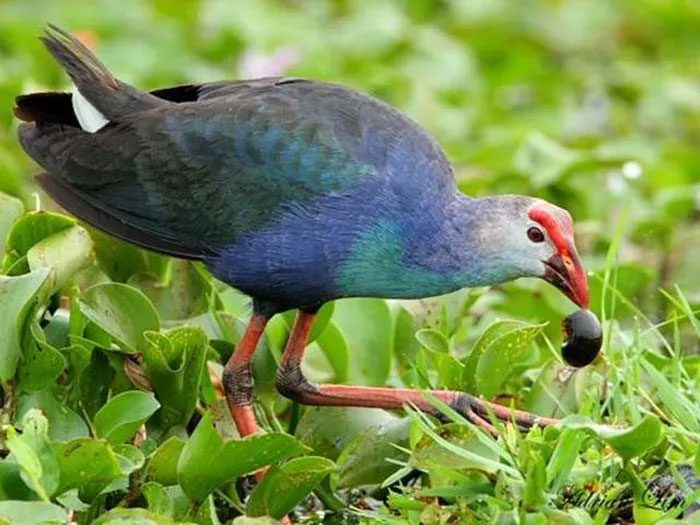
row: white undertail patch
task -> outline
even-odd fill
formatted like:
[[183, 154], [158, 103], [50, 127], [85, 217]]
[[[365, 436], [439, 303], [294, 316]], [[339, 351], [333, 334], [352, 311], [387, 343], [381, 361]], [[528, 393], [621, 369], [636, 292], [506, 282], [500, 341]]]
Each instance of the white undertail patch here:
[[100, 111], [96, 108], [82, 95], [75, 85], [72, 92], [72, 106], [76, 117], [82, 129], [88, 132], [93, 133], [99, 130], [109, 122]]

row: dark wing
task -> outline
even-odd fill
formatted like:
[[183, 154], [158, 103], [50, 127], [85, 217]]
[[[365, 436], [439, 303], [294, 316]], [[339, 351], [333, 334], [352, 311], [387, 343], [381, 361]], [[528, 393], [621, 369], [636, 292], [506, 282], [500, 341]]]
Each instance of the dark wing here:
[[18, 102], [18, 115], [29, 115], [35, 123], [19, 126], [20, 141], [27, 152], [48, 172], [38, 180], [60, 204], [88, 222], [115, 235], [148, 248], [183, 257], [201, 258], [218, 253], [238, 236], [258, 229], [284, 210], [332, 194], [351, 194], [353, 185], [368, 179], [384, 178], [393, 191], [439, 199], [454, 192], [453, 174], [440, 148], [416, 124], [383, 103], [340, 86], [303, 80], [265, 79], [260, 80], [178, 87], [153, 92], [164, 99], [179, 103], [129, 115], [92, 134], [75, 127], [66, 114], [56, 123], [33, 115], [28, 99]]

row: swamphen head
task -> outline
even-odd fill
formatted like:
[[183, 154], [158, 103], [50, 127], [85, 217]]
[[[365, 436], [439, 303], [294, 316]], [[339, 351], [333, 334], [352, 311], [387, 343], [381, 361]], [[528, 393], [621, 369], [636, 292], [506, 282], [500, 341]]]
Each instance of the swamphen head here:
[[481, 199], [480, 211], [476, 215], [478, 237], [473, 240], [481, 255], [487, 259], [496, 281], [519, 277], [539, 277], [549, 282], [563, 292], [569, 299], [582, 308], [587, 308], [589, 304], [589, 290], [587, 276], [574, 242], [574, 231], [572, 218], [567, 211], [543, 200], [520, 196], [498, 196]]

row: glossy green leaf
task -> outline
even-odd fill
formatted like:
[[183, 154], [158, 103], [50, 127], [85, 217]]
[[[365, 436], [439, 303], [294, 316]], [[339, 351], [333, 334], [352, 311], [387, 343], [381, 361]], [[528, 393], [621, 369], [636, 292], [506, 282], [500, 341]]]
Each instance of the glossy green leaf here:
[[193, 414], [196, 403], [207, 350], [208, 340], [203, 330], [198, 327], [182, 326], [164, 333], [148, 332], [145, 336], [146, 343], [143, 348], [143, 371], [154, 390], [162, 406], [157, 416], [161, 424], [168, 427], [174, 424], [185, 424]]
[[115, 508], [100, 516], [92, 522], [92, 525], [175, 525], [179, 522], [174, 521], [166, 516], [160, 515], [142, 508]]
[[76, 272], [88, 265], [93, 255], [93, 244], [88, 232], [80, 226], [74, 226], [63, 230], [43, 239], [31, 247], [27, 253], [27, 260], [30, 270], [34, 271], [39, 268], [50, 268], [52, 272], [47, 286], [51, 292], [59, 291]]
[[103, 438], [113, 444], [122, 443], [131, 438], [142, 424], [160, 407], [153, 394], [140, 391], [133, 390], [118, 394], [110, 399], [95, 415], [93, 422], [98, 437]]
[[662, 436], [662, 424], [656, 416], [649, 414], [635, 426], [621, 428], [597, 424], [582, 416], [570, 416], [562, 420], [561, 425], [565, 428], [588, 430], [610, 445], [620, 456], [627, 460], [640, 456], [658, 444]]
[[172, 436], [160, 445], [160, 446], [149, 459], [145, 473], [147, 478], [156, 482], [163, 486], [174, 485], [178, 483], [177, 476], [178, 460], [186, 442], [175, 436]]
[[20, 200], [4, 193], [0, 192], [0, 256], [5, 252], [5, 240], [14, 222], [23, 212], [24, 207]]
[[81, 312], [89, 319], [115, 339], [123, 350], [130, 353], [142, 350], [143, 334], [147, 331], [158, 330], [160, 325], [158, 315], [153, 306], [143, 293], [132, 287], [118, 283], [106, 283], [92, 286], [80, 297], [80, 304]]
[[385, 328], [391, 324], [391, 315], [387, 302], [377, 299], [345, 299], [337, 302], [332, 319], [344, 335], [348, 345], [348, 352], [350, 356], [348, 382], [364, 385], [382, 385], [389, 374], [392, 350], [392, 333]]
[[415, 335], [416, 340], [424, 347], [433, 352], [440, 353], [449, 353], [450, 347], [449, 341], [447, 339], [440, 331], [428, 328], [426, 329], [422, 329], [416, 332]]
[[87, 501], [93, 499], [99, 492], [113, 481], [123, 475], [116, 456], [113, 450], [105, 440], [86, 438], [80, 438], [64, 443], [58, 442], [53, 445], [61, 474], [60, 479], [60, 486], [57, 492], [61, 493], [71, 489], [79, 489], [82, 498]]
[[517, 363], [528, 346], [542, 330], [545, 325], [533, 325], [519, 321], [504, 320], [496, 322], [489, 326], [476, 343], [467, 359], [464, 374], [469, 385], [473, 385], [478, 393], [488, 398], [495, 396], [512, 370], [513, 364]]
[[41, 269], [25, 275], [14, 277], [0, 276], [0, 349], [0, 381], [6, 382], [13, 377], [18, 362], [22, 353], [21, 346], [22, 335], [27, 321], [27, 316], [33, 311], [33, 307], [42, 295], [41, 291], [50, 273], [49, 269]]
[[256, 435], [240, 440], [225, 441], [214, 428], [211, 414], [207, 412], [184, 447], [178, 461], [178, 480], [184, 491], [194, 500], [203, 501], [211, 492], [224, 483], [273, 463], [302, 453], [305, 449], [295, 438], [284, 434], [274, 434]]
[[62, 354], [45, 341], [45, 336], [35, 318], [29, 321], [29, 330], [24, 332], [23, 355], [18, 367], [17, 377], [19, 388], [23, 391], [28, 392], [40, 390], [53, 385], [66, 366], [66, 361]]
[[49, 502], [29, 501], [0, 501], [0, 523], [16, 525], [25, 524], [58, 525], [63, 525], [67, 522], [68, 516], [67, 511], [59, 506]]
[[75, 219], [65, 215], [55, 213], [40, 211], [33, 211], [25, 214], [15, 222], [7, 237], [5, 248], [8, 253], [13, 253], [20, 256], [24, 256], [33, 246], [42, 240], [66, 229], [73, 227], [76, 223]]
[[8, 427], [6, 444], [19, 468], [22, 479], [41, 499], [46, 500], [55, 493], [59, 483], [59, 468], [57, 460], [48, 438], [48, 420], [39, 410], [31, 410], [22, 418], [22, 435], [18, 434], [13, 427]]
[[307, 456], [292, 459], [280, 465], [273, 466], [267, 473], [261, 482], [254, 488], [246, 507], [246, 514], [253, 516], [268, 515], [280, 519], [284, 516], [308, 495], [334, 468], [334, 463], [326, 458], [315, 456]]
[[83, 418], [61, 400], [49, 389], [22, 395], [17, 399], [17, 417], [22, 418], [32, 409], [40, 410], [49, 421], [48, 435], [51, 439], [65, 441], [79, 437], [88, 437], [89, 429]]

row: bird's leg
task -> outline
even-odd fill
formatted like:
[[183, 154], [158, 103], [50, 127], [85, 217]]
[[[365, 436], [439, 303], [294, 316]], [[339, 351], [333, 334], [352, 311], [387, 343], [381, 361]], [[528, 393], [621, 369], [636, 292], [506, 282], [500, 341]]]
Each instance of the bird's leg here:
[[233, 418], [241, 437], [257, 433], [259, 429], [256, 422], [252, 405], [253, 389], [252, 366], [251, 361], [258, 342], [263, 333], [269, 318], [264, 315], [254, 312], [239, 343], [224, 367], [222, 381], [227, 402]]
[[[302, 404], [326, 406], [342, 406], [399, 409], [410, 403], [425, 412], [443, 418], [442, 414], [426, 399], [423, 392], [419, 390], [322, 384], [314, 384], [307, 380], [302, 373], [300, 365], [315, 313], [299, 311], [295, 324], [288, 340], [287, 345], [277, 376], [277, 387], [281, 394]], [[558, 420], [506, 407], [460, 392], [444, 390], [433, 390], [429, 393], [452, 408], [472, 422], [493, 434], [497, 433], [496, 429], [488, 420], [492, 413], [495, 418], [505, 422], [511, 421], [526, 429], [536, 425], [544, 426], [556, 423]]]

